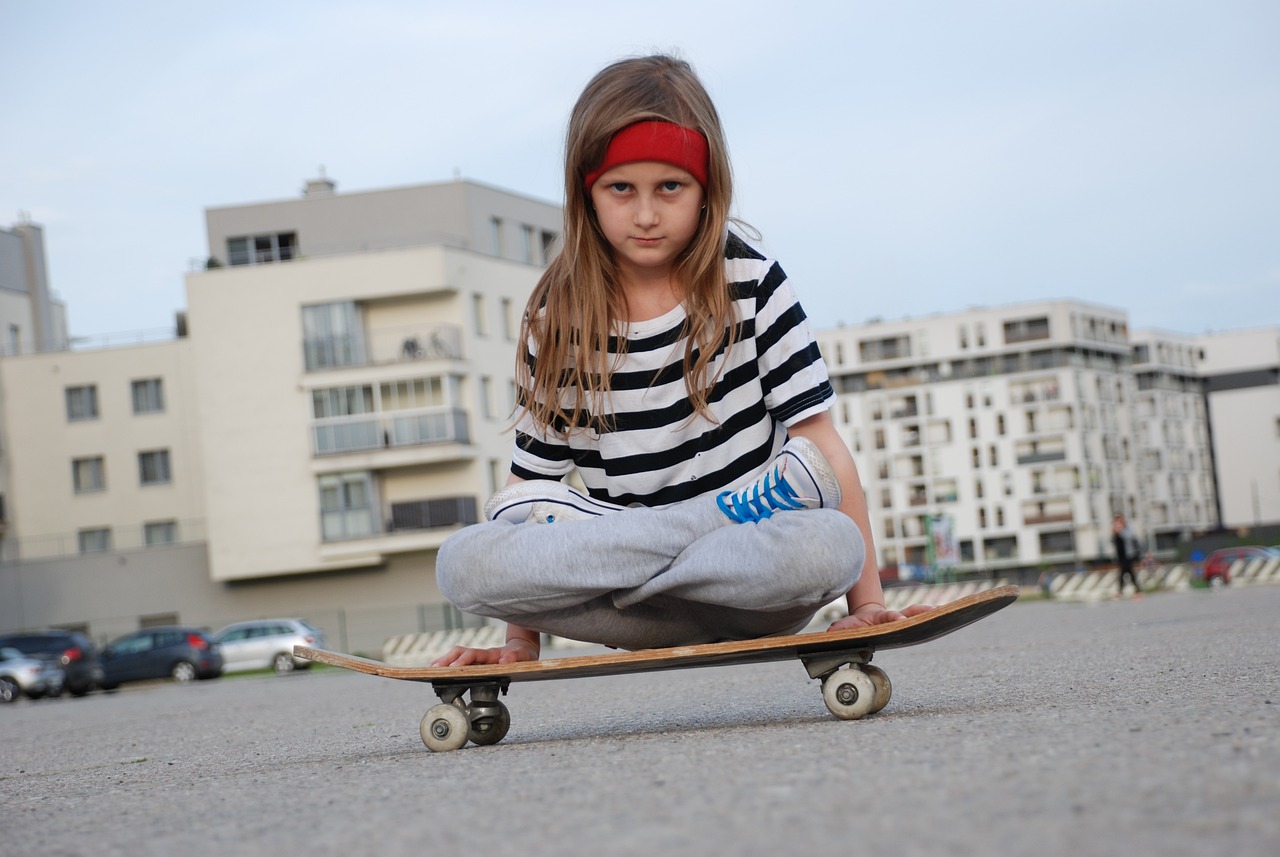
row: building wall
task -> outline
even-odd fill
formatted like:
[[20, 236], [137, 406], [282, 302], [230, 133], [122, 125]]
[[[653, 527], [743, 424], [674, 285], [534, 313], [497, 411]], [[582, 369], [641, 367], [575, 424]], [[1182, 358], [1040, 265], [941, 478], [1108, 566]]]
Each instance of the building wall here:
[[[423, 247], [212, 270], [187, 277], [192, 337], [197, 344], [194, 381], [200, 392], [211, 566], [215, 581], [381, 565], [390, 553], [434, 550], [452, 528], [408, 535], [376, 531], [367, 537], [334, 540], [323, 536], [320, 479], [330, 474], [371, 473], [382, 525], [397, 501], [467, 496], [479, 507], [493, 490], [491, 460], [509, 460], [510, 436], [503, 434], [510, 415], [517, 319], [540, 269], [451, 248]], [[462, 412], [467, 434], [450, 442], [383, 446], [335, 454], [320, 454], [315, 437], [314, 396], [325, 391], [368, 386], [374, 390], [419, 379], [441, 379], [444, 410]], [[356, 365], [307, 370], [304, 355], [303, 307], [350, 301], [358, 307], [367, 356]], [[384, 407], [380, 432], [393, 433], [395, 413]], [[424, 347], [410, 354], [404, 347], [411, 339]]]
[[1280, 327], [1272, 326], [1253, 330], [1204, 335], [1195, 340], [1204, 353], [1200, 369], [1205, 381], [1213, 435], [1212, 442], [1223, 526], [1238, 529], [1280, 522]]
[[[205, 212], [210, 256], [229, 266], [228, 238], [289, 233], [297, 235], [298, 252], [303, 258], [364, 253], [413, 246], [448, 246], [529, 264], [543, 265], [547, 260], [541, 245], [558, 234], [563, 224], [559, 207], [466, 180], [351, 193], [337, 193], [332, 181], [311, 181], [300, 199], [210, 208]], [[527, 253], [526, 232], [535, 235], [534, 253]]]
[[56, 626], [83, 629], [101, 644], [149, 622], [177, 622], [215, 630], [237, 621], [288, 616], [306, 618], [324, 630], [332, 647], [380, 656], [380, 646], [390, 634], [458, 627], [463, 617], [447, 608], [434, 583], [434, 562], [421, 563], [418, 558], [396, 557], [377, 569], [344, 572], [308, 578], [303, 586], [291, 578], [225, 585], [211, 580], [204, 543], [80, 556], [71, 556], [30, 561], [0, 567], [0, 631]]
[[1186, 542], [1193, 533], [1211, 530], [1218, 526], [1217, 500], [1204, 387], [1200, 374], [1201, 350], [1192, 336], [1145, 330], [1134, 334], [1134, 375], [1137, 383], [1135, 423], [1139, 475], [1139, 497], [1148, 543], [1157, 548], [1170, 548]]
[[[13, 357], [0, 361], [4, 431], [11, 453], [8, 457], [8, 529], [5, 559], [33, 559], [77, 552], [77, 534], [83, 530], [108, 529], [113, 550], [142, 546], [146, 523], [174, 522], [177, 541], [203, 537], [204, 481], [199, 449], [200, 429], [189, 377], [191, 343], [185, 339], [167, 343], [85, 352], [60, 351]], [[158, 380], [163, 392], [163, 409], [157, 413], [134, 413], [132, 382]], [[100, 490], [76, 490], [72, 463], [79, 459], [101, 459], [103, 482]], [[72, 388], [93, 388], [97, 404], [97, 415], [83, 420], [69, 417], [67, 391]], [[169, 465], [169, 480], [151, 484], [142, 484], [140, 454], [166, 451]]]
[[960, 569], [1068, 565], [1110, 557], [1110, 517], [1117, 511], [1139, 519], [1132, 410], [1134, 399], [1126, 316], [1121, 310], [1069, 301], [1052, 301], [819, 331], [817, 335], [839, 396], [835, 422], [853, 449], [865, 490], [881, 565], [920, 564], [929, 560], [931, 518], [945, 516], [953, 526]]

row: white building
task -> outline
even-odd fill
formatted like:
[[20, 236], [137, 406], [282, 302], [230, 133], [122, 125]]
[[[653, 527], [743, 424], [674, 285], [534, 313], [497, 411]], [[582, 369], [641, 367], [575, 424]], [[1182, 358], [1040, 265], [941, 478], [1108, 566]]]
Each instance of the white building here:
[[1217, 526], [1219, 518], [1204, 383], [1200, 373], [1203, 352], [1194, 337], [1161, 331], [1140, 331], [1133, 334], [1133, 372], [1136, 384], [1134, 437], [1138, 459], [1138, 516], [1146, 525], [1147, 542], [1158, 550], [1172, 548], [1195, 532], [1209, 531]]
[[[511, 441], [507, 428], [514, 399], [514, 357], [520, 314], [562, 226], [560, 207], [466, 181], [340, 195], [329, 180], [310, 181], [299, 199], [209, 209], [209, 268], [187, 276], [188, 309], [174, 341], [111, 349], [31, 353], [0, 360], [1, 430], [20, 454], [8, 455], [10, 521], [0, 585], [0, 626], [85, 625], [106, 634], [165, 619], [212, 625], [250, 616], [302, 612], [329, 626], [355, 624], [352, 611], [392, 611], [382, 618], [400, 631], [435, 622], [444, 603], [434, 585], [434, 550], [454, 529], [477, 520], [481, 505], [506, 477]], [[355, 628], [346, 644], [362, 643]]]
[[[1046, 301], [817, 332], [839, 396], [835, 419], [859, 463], [881, 565], [928, 564], [951, 552], [959, 570], [1066, 566], [1111, 558], [1111, 516], [1120, 513], [1162, 545], [1175, 533], [1212, 523], [1208, 502], [1168, 507], [1158, 526], [1143, 503], [1138, 468], [1142, 448], [1137, 415], [1138, 397], [1126, 317], [1122, 310], [1071, 301]], [[1200, 488], [1208, 476], [1207, 461], [1198, 457], [1186, 465]], [[1191, 435], [1203, 436], [1203, 414], [1190, 414], [1201, 422]], [[939, 528], [949, 540], [932, 539]]]
[[1280, 522], [1280, 325], [1255, 329], [1202, 335], [1195, 339], [1202, 353], [1199, 371], [1203, 377], [1208, 398], [1215, 472], [1217, 476], [1222, 525], [1236, 530]]

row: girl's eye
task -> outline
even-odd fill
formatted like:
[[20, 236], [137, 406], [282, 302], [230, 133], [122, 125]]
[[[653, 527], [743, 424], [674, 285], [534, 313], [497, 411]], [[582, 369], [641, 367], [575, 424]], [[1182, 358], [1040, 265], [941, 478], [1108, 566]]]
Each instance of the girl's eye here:
[[610, 185], [610, 189], [614, 191], [614, 192], [623, 193], [630, 189], [630, 184], [623, 182], [615, 182]]
[[663, 182], [662, 189], [667, 192], [674, 192], [683, 187], [683, 183], [676, 180], [670, 180]]

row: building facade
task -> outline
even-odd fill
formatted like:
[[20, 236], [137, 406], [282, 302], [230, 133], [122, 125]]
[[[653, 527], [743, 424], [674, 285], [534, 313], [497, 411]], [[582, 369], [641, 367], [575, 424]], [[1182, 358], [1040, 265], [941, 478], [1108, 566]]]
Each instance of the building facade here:
[[1157, 551], [1174, 549], [1194, 533], [1215, 529], [1219, 522], [1218, 497], [1210, 438], [1206, 386], [1200, 371], [1204, 353], [1194, 337], [1165, 332], [1141, 331], [1133, 334], [1133, 371], [1135, 386], [1134, 433], [1139, 477], [1137, 517], [1144, 523], [1147, 542]]
[[[406, 625], [419, 624], [412, 609], [443, 604], [434, 587], [434, 549], [457, 528], [476, 521], [485, 499], [507, 479], [516, 343], [524, 305], [559, 237], [560, 207], [466, 181], [340, 195], [329, 180], [317, 180], [297, 199], [208, 210], [209, 248], [207, 269], [187, 276], [188, 306], [174, 341], [122, 348], [25, 355], [0, 361], [0, 385], [11, 397], [0, 418], [23, 455], [14, 472], [9, 560], [24, 569], [0, 585], [27, 607], [20, 616], [0, 608], [0, 627], [48, 624], [136, 627], [139, 620], [160, 617], [213, 625], [243, 617], [285, 612], [323, 616], [350, 605], [408, 607]], [[132, 551], [150, 560], [165, 548], [177, 562], [160, 591], [96, 593], [93, 604], [75, 596], [75, 585], [51, 615], [36, 615], [32, 595], [45, 581], [111, 577]]]
[[[1126, 315], [1122, 310], [1071, 301], [1049, 301], [821, 331], [817, 334], [839, 395], [835, 421], [856, 455], [882, 566], [950, 565], [959, 570], [1068, 567], [1111, 559], [1111, 517], [1122, 512], [1154, 545], [1168, 542], [1161, 534], [1213, 524], [1208, 502], [1171, 506], [1157, 524], [1143, 498], [1139, 469], [1146, 444], [1139, 429], [1139, 398]], [[1198, 456], [1185, 464], [1199, 488], [1209, 476], [1207, 459]], [[1192, 411], [1192, 436], [1207, 436], [1202, 413]]]

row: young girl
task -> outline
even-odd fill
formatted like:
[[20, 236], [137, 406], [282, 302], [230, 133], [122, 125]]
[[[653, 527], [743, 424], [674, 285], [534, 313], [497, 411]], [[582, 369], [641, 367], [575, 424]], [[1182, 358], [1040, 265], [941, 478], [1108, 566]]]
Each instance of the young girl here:
[[[587, 86], [572, 111], [567, 138], [564, 248], [539, 281], [525, 311], [518, 374], [521, 391], [510, 480], [485, 506], [486, 523], [465, 528], [443, 543], [436, 562], [439, 588], [460, 610], [508, 622], [505, 646], [491, 649], [455, 648], [435, 666], [536, 660], [542, 632], [631, 650], [796, 633], [827, 603], [845, 594], [849, 612], [833, 629], [888, 622], [904, 616], [884, 608], [867, 513], [855, 464], [827, 412], [835, 394], [805, 316], [782, 270], [730, 230], [731, 176], [723, 132], [712, 101], [687, 63], [663, 55], [622, 61], [603, 69]], [[588, 491], [585, 495], [560, 481], [575, 468]]]

